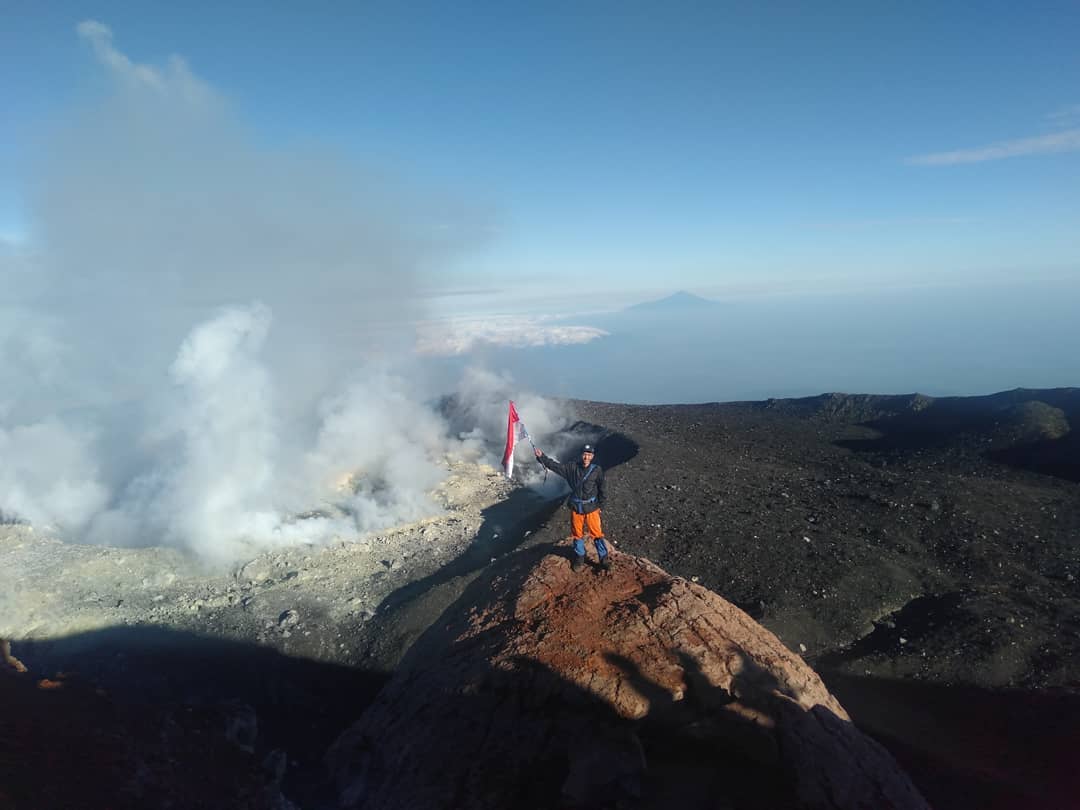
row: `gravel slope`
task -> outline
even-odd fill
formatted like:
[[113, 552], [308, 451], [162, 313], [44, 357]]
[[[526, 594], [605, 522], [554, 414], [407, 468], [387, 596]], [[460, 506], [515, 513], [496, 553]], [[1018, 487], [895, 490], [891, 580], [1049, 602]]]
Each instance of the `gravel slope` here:
[[[1032, 699], [971, 690], [1012, 687], [1043, 695], [1038, 717], [1077, 716], [1073, 688], [1080, 684], [1080, 446], [1080, 392], [1070, 388], [954, 400], [833, 395], [800, 400], [659, 407], [573, 402], [581, 421], [544, 449], [571, 457], [570, 448], [588, 440], [599, 443], [597, 460], [610, 472], [605, 527], [615, 545], [715, 591], [743, 608], [818, 669], [845, 705], [852, 704], [918, 779], [926, 793], [953, 806], [973, 789], [973, 764], [943, 763], [921, 747], [926, 734], [904, 731], [910, 716], [947, 717], [949, 701], [1002, 707], [1000, 739], [1062, 739], [1024, 725]], [[205, 705], [223, 716], [258, 717], [257, 758], [285, 750], [284, 793], [305, 807], [321, 807], [321, 756], [329, 742], [361, 713], [416, 638], [455, 604], [492, 559], [538, 543], [564, 542], [569, 520], [550, 484], [545, 498], [485, 465], [451, 460], [440, 497], [447, 512], [430, 520], [323, 548], [294, 548], [262, 553], [227, 569], [206, 569], [172, 550], [64, 546], [25, 526], [0, 526], [0, 634], [38, 678], [66, 670], [126, 702], [151, 702], [172, 718], [184, 705]], [[1073, 786], [1062, 768], [1038, 778], [1069, 796]], [[958, 740], [978, 738], [970, 717], [949, 732]], [[905, 683], [934, 687], [923, 692], [885, 686]], [[1005, 795], [995, 783], [983, 795]]]
[[[634, 458], [610, 471], [611, 502], [605, 516], [607, 533], [629, 551], [650, 558], [674, 574], [694, 578], [742, 607], [815, 663], [856, 673], [992, 686], [1048, 686], [1080, 683], [1080, 488], [1075, 480], [1032, 472], [994, 460], [1001, 438], [979, 418], [985, 406], [977, 397], [967, 401], [970, 414], [929, 441], [919, 424], [903, 423], [890, 434], [881, 429], [891, 420], [912, 412], [911, 398], [830, 397], [798, 401], [642, 408], [588, 402], [577, 405], [582, 418], [632, 438], [638, 449]], [[930, 415], [926, 397], [913, 406]], [[868, 417], [877, 417], [877, 428], [864, 425]], [[1006, 446], [1024, 448], [1024, 438]], [[1052, 392], [1030, 392], [1032, 400]]]

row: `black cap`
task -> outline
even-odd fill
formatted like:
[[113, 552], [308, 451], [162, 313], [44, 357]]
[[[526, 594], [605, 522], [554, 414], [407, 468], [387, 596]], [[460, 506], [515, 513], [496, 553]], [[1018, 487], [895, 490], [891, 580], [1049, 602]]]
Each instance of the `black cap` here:
[[581, 453], [586, 453], [586, 452], [595, 454], [595, 450], [593, 445], [589, 444], [585, 444], [582, 449]]

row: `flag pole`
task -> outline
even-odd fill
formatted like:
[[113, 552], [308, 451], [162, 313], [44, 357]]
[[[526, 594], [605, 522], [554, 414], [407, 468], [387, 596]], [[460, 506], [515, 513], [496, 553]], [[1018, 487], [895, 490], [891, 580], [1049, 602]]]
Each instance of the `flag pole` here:
[[[534, 457], [535, 455], [536, 448], [523, 422], [520, 422], [524, 434], [530, 445], [534, 451]], [[541, 465], [545, 472], [544, 479], [544, 483], [546, 484], [548, 469], [537, 456], [536, 459], [537, 463]]]
[[[537, 449], [523, 421], [518, 414], [517, 424], [520, 425], [521, 431], [529, 443], [534, 453], [537, 463], [544, 469], [545, 473], [544, 479], [545, 485], [547, 476], [548, 470], [541, 460], [535, 454]], [[511, 408], [515, 407], [513, 402], [511, 399], [510, 404]], [[516, 408], [514, 412], [516, 413]]]

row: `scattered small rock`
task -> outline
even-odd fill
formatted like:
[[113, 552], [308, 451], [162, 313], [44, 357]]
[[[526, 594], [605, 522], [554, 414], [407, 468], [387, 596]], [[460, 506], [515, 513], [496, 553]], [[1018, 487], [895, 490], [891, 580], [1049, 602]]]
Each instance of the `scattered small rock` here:
[[237, 703], [232, 706], [229, 714], [226, 719], [226, 726], [225, 735], [228, 740], [238, 747], [250, 753], [254, 751], [254, 747], [257, 737], [257, 716], [253, 707], [247, 704]]
[[274, 749], [267, 754], [262, 763], [262, 767], [267, 777], [269, 784], [276, 786], [282, 782], [288, 765], [287, 756], [285, 752], [279, 749]]
[[250, 583], [260, 583], [270, 579], [273, 570], [271, 561], [260, 558], [252, 561], [243, 566], [237, 573], [237, 579], [242, 581], [245, 580]]

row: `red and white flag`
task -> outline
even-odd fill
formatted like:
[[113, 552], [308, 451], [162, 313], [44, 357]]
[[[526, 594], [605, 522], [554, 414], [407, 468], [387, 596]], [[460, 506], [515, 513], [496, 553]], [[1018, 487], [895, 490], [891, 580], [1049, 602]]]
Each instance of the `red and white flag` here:
[[518, 434], [517, 426], [521, 422], [517, 413], [514, 402], [510, 400], [509, 408], [506, 445], [503, 458], [503, 466], [507, 478], [512, 478], [514, 459], [514, 451]]

